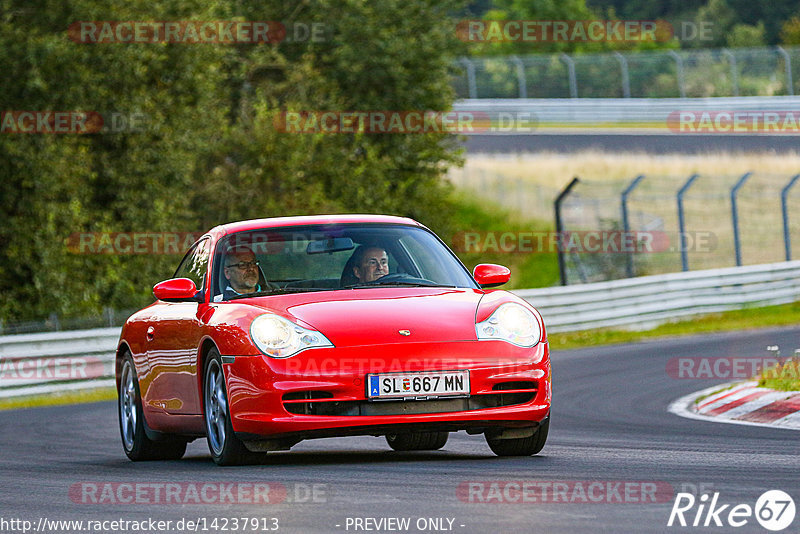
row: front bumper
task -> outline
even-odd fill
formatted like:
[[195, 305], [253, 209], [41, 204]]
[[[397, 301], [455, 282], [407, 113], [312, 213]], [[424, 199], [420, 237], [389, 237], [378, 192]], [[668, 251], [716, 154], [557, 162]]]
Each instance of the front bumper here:
[[[232, 427], [243, 440], [287, 438], [291, 439], [369, 434], [378, 435], [402, 431], [433, 430], [447, 431], [464, 430], [480, 432], [487, 428], [535, 426], [549, 414], [551, 402], [551, 376], [548, 345], [542, 342], [532, 348], [522, 348], [500, 341], [465, 341], [441, 343], [413, 343], [310, 349], [288, 359], [274, 359], [263, 355], [223, 357]], [[470, 371], [470, 396], [463, 398], [427, 398], [418, 400], [378, 401], [366, 400], [366, 374], [374, 373], [465, 370]]]

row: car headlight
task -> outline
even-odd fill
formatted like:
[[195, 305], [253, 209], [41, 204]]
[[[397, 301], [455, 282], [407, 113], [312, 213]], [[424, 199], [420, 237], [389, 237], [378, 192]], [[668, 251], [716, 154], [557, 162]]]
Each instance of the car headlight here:
[[541, 335], [541, 329], [538, 321], [530, 310], [519, 304], [511, 302], [502, 304], [484, 321], [475, 324], [478, 339], [491, 340], [502, 340], [521, 347], [533, 347], [539, 342]]
[[251, 324], [250, 335], [257, 348], [267, 355], [274, 358], [287, 358], [309, 348], [328, 347], [334, 346], [321, 332], [302, 327], [278, 315], [272, 314], [264, 314], [256, 317]]

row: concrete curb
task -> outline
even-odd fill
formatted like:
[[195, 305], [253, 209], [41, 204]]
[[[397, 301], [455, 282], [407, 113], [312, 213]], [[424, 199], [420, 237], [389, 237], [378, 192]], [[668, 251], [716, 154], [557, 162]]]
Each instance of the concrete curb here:
[[800, 430], [800, 391], [778, 391], [758, 387], [755, 381], [735, 382], [711, 387], [680, 398], [669, 405], [668, 412], [687, 418], [744, 425]]

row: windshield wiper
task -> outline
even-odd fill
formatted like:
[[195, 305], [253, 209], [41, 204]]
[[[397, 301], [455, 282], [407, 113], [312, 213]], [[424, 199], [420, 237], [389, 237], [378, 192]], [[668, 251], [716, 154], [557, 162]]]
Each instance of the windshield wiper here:
[[449, 288], [454, 288], [457, 286], [441, 284], [433, 283], [414, 282], [394, 281], [387, 281], [383, 282], [377, 281], [376, 282], [365, 284], [353, 284], [345, 286], [341, 289], [356, 289], [393, 286], [408, 287], [426, 287]]
[[227, 301], [246, 298], [266, 296], [289, 293], [313, 292], [320, 291], [330, 291], [340, 288], [331, 288], [313, 287], [309, 288], [297, 287], [285, 287], [283, 288], [276, 288], [269, 290], [237, 295], [230, 297]]

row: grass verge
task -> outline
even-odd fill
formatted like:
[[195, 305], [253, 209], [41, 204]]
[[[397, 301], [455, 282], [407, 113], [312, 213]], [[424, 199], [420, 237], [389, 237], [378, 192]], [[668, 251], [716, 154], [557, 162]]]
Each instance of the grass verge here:
[[38, 395], [0, 399], [0, 410], [7, 410], [25, 408], [84, 403], [112, 400], [116, 400], [116, 390], [112, 387], [75, 391], [56, 392], [44, 395]]
[[800, 301], [789, 304], [757, 308], [751, 308], [704, 315], [689, 319], [662, 325], [648, 331], [634, 331], [602, 329], [563, 333], [554, 333], [548, 335], [551, 350], [559, 350], [622, 343], [627, 343], [663, 337], [685, 336], [695, 334], [744, 330], [769, 327], [800, 325]]
[[456, 253], [467, 268], [471, 270], [479, 263], [498, 263], [510, 268], [512, 272], [512, 279], [502, 289], [515, 289], [553, 286], [559, 282], [557, 253], [553, 252], [503, 252], [509, 243], [512, 248], [525, 248], [515, 246], [525, 235], [529, 235], [533, 232], [553, 232], [554, 228], [552, 222], [540, 220], [525, 220], [495, 204], [490, 203], [484, 199], [478, 201], [463, 193], [454, 193], [454, 201], [456, 208], [452, 222], [453, 234], [440, 236]]
[[759, 386], [781, 391], [800, 391], [800, 360], [793, 358], [784, 362], [783, 364], [763, 370], [758, 382]]

